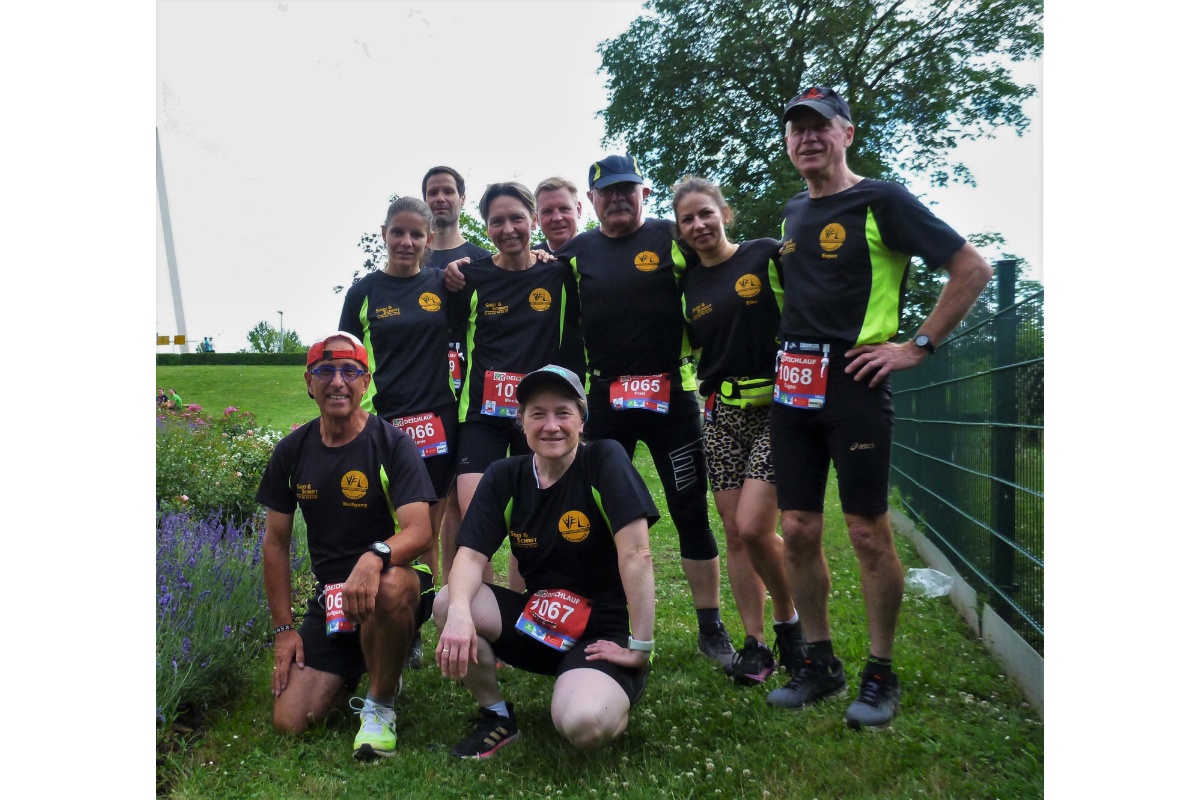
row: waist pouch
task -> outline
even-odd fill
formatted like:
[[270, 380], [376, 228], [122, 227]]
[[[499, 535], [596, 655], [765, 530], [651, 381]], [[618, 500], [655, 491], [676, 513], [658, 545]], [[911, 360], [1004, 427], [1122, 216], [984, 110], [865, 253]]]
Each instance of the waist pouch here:
[[723, 404], [738, 408], [767, 406], [772, 402], [774, 383], [773, 377], [761, 378], [726, 379], [719, 382], [716, 387], [716, 394]]

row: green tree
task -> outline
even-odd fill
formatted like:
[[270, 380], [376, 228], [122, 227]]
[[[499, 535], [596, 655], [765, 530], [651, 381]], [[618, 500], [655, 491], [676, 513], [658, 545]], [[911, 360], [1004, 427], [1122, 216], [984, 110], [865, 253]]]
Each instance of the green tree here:
[[[268, 321], [261, 321], [248, 332], [247, 337], [250, 346], [248, 350], [244, 348], [239, 352], [267, 353], [280, 352], [280, 328], [272, 326]], [[301, 341], [299, 336], [295, 330], [285, 329], [283, 338], [284, 352], [304, 352], [307, 348]]]
[[[1040, 57], [1043, 47], [1042, 2], [1031, 0], [828, 0], [824, 2], [776, 0], [647, 0], [646, 11], [622, 34], [599, 45], [603, 71], [608, 74], [608, 106], [604, 111], [606, 145], [620, 144], [639, 158], [647, 175], [660, 187], [668, 187], [689, 173], [718, 181], [739, 216], [739, 237], [778, 236], [783, 203], [804, 185], [784, 152], [781, 113], [786, 101], [808, 85], [834, 86], [850, 103], [857, 132], [847, 159], [857, 175], [894, 179], [901, 173], [926, 175], [936, 186], [956, 181], [974, 185], [968, 168], [950, 159], [958, 141], [987, 137], [1000, 125], [1023, 132], [1028, 124], [1021, 103], [1035, 94], [1035, 86], [1015, 83], [1008, 64]], [[669, 191], [656, 193], [655, 210], [669, 212]]]
[[[364, 252], [365, 259], [360, 268], [353, 273], [351, 285], [355, 284], [369, 273], [386, 268], [387, 259], [386, 248], [379, 230], [372, 230], [361, 235], [357, 246]], [[464, 210], [460, 214], [459, 224], [461, 233], [466, 240], [491, 251], [493, 247], [486, 233], [486, 228], [479, 218]], [[332, 287], [335, 294], [340, 293], [346, 288], [343, 284]], [[399, 199], [399, 195], [392, 194], [389, 199], [389, 204]]]

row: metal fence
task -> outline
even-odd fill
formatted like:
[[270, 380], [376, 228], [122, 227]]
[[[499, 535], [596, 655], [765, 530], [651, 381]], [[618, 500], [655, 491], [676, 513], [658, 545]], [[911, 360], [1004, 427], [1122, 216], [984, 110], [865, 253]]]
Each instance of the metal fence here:
[[1024, 286], [1018, 298], [1015, 261], [999, 261], [990, 289], [964, 324], [919, 367], [891, 376], [896, 418], [891, 478], [907, 515], [918, 523], [963, 577], [1038, 653], [1044, 655], [1043, 420], [1043, 290]]

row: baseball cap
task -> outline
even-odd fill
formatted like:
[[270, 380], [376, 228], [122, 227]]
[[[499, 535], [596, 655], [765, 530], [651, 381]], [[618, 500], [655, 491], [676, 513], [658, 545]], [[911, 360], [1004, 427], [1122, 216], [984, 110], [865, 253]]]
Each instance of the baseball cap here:
[[635, 158], [630, 156], [612, 155], [594, 163], [589, 169], [588, 180], [588, 190], [602, 188], [617, 183], [623, 182], [644, 183], [644, 178]]
[[581, 382], [578, 376], [572, 371], [563, 367], [551, 364], [529, 373], [524, 376], [516, 388], [516, 397], [519, 402], [525, 402], [532, 393], [539, 389], [550, 385], [568, 388], [574, 396], [586, 403], [586, 396]]
[[[308, 352], [306, 366], [310, 368], [319, 361], [337, 359], [352, 359], [358, 361], [364, 369], [370, 369], [365, 348], [359, 339], [353, 335], [345, 332], [339, 331], [311, 345]], [[343, 338], [353, 343], [353, 348], [334, 350], [328, 348], [328, 344], [332, 339]]]
[[846, 101], [832, 89], [828, 87], [811, 87], [801, 92], [788, 102], [783, 113], [783, 119], [785, 123], [794, 109], [802, 106], [814, 109], [828, 119], [832, 119], [840, 114], [848, 123], [852, 124], [849, 107]]

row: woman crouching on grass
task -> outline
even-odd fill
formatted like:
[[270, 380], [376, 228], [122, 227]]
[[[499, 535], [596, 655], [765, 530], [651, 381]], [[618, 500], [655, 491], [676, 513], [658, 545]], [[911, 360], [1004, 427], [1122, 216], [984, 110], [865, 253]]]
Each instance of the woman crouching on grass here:
[[[580, 439], [587, 412], [585, 393], [575, 372], [550, 364], [526, 375], [517, 386], [518, 418], [532, 453], [496, 461], [484, 473], [458, 535], [458, 550], [446, 585], [435, 599], [434, 616], [441, 633], [436, 658], [444, 677], [462, 678], [480, 708], [475, 730], [450, 751], [459, 758], [487, 758], [520, 735], [514, 710], [501, 694], [496, 671], [498, 657], [514, 668], [556, 677], [550, 713], [556, 729], [575, 747], [588, 751], [606, 746], [626, 729], [629, 710], [644, 691], [653, 647], [654, 582], [647, 529], [660, 517], [645, 485], [621, 447], [608, 439], [583, 445]], [[523, 593], [483, 583], [484, 566], [507, 537], [527, 585]]]

